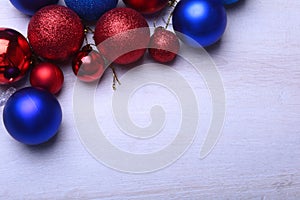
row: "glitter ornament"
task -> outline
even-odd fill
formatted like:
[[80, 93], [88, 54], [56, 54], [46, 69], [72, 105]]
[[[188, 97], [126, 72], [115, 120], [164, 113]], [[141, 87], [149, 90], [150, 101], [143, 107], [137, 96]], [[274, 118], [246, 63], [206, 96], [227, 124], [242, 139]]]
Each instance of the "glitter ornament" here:
[[44, 7], [50, 5], [59, 3], [58, 2], [58, 0], [10, 0], [11, 4], [21, 12], [26, 15], [32, 16], [32, 15], [40, 9]]
[[30, 66], [32, 53], [29, 45], [26, 39], [23, 35], [16, 31], [12, 29], [4, 28], [0, 28], [0, 84], [7, 84], [15, 82], [19, 80], [24, 77]]
[[173, 61], [176, 57], [178, 53], [180, 48], [180, 44], [178, 39], [176, 35], [173, 32], [169, 31], [162, 27], [159, 27], [155, 29], [155, 31], [150, 40], [149, 49], [149, 53], [152, 58], [156, 61], [163, 63], [165, 63]]
[[123, 1], [126, 5], [126, 6], [136, 10], [137, 11], [143, 14], [152, 14], [157, 12], [161, 10], [167, 6], [169, 1], [170, 0], [123, 0]]
[[32, 86], [36, 88], [40, 88], [46, 90], [51, 93], [54, 94], [58, 93], [61, 89], [64, 81], [64, 76], [62, 71], [58, 66], [51, 63], [40, 63], [35, 66], [32, 70], [30, 74], [30, 82]]
[[96, 25], [94, 37], [97, 47], [102, 55], [109, 60], [114, 62], [118, 64], [129, 64], [135, 62], [141, 58], [144, 54], [146, 50], [145, 47], [149, 44], [150, 36], [150, 30], [146, 20], [141, 14], [134, 10], [129, 8], [116, 8], [109, 11], [102, 16], [99, 20]]
[[77, 53], [77, 54], [73, 60], [72, 64], [72, 68], [74, 73], [81, 81], [86, 82], [92, 82], [100, 79], [103, 74], [105, 70], [105, 65], [104, 60], [100, 54], [96, 51], [93, 50], [90, 46], [91, 45], [87, 45], [85, 49], [84, 47], [83, 50]]
[[[220, 39], [224, 32], [226, 27], [227, 21], [227, 17], [225, 9], [220, 1], [221, 0], [181, 0], [176, 6], [173, 12], [173, 27], [175, 31], [179, 32], [178, 36], [182, 41], [191, 46], [195, 47], [199, 47], [199, 45], [206, 47], [211, 45], [215, 43]], [[194, 41], [190, 40], [193, 39]]]
[[118, 0], [83, 0], [79, 1], [69, 0], [65, 0], [66, 5], [74, 11], [83, 19], [89, 21], [95, 21], [99, 19], [104, 13], [116, 7], [117, 6]]
[[32, 145], [37, 145], [45, 142], [52, 138], [57, 132], [62, 120], [62, 111], [59, 103], [55, 97], [50, 93], [44, 90], [36, 89], [32, 87], [28, 87], [20, 90], [14, 93], [7, 101], [3, 111], [3, 119], [5, 127], [11, 136], [18, 141], [25, 144]]
[[39, 56], [46, 59], [59, 62], [65, 61], [69, 59], [79, 50], [83, 42], [84, 38], [84, 28], [82, 23], [80, 19], [76, 13], [67, 7], [55, 5], [53, 6], [48, 6], [38, 11], [31, 19], [28, 28], [28, 38], [31, 45], [35, 53]]

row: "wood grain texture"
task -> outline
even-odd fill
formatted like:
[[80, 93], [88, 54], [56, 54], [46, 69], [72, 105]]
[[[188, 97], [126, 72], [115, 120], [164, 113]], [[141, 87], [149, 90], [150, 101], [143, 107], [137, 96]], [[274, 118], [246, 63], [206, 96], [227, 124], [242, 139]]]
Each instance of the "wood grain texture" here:
[[[228, 10], [228, 27], [221, 42], [207, 50], [216, 63], [223, 80], [226, 94], [226, 106], [227, 114], [222, 136], [214, 149], [209, 156], [202, 160], [198, 159], [200, 150], [209, 122], [209, 97], [203, 83], [199, 83], [200, 77], [178, 60], [174, 65], [190, 83], [198, 95], [201, 111], [199, 132], [191, 148], [174, 164], [157, 172], [138, 175], [123, 173], [108, 168], [98, 162], [85, 150], [77, 134], [73, 118], [72, 103], [72, 95], [75, 78], [69, 66], [63, 67], [66, 82], [59, 98], [63, 108], [64, 118], [60, 132], [53, 142], [37, 147], [27, 147], [15, 142], [7, 133], [2, 122], [0, 126], [0, 199], [159, 199], [300, 199], [300, 85], [300, 1], [294, 0], [279, 1], [245, 0]], [[143, 141], [142, 145], [137, 141], [123, 137], [114, 125], [108, 107], [111, 94], [111, 73], [107, 71], [97, 91], [96, 99], [100, 103], [96, 105], [98, 119], [109, 139], [122, 149], [135, 152], [150, 152], [158, 149], [167, 144], [174, 135], [169, 134], [178, 127], [170, 125], [164, 135], [147, 142]], [[14, 28], [26, 35], [29, 18], [17, 12], [10, 4], [8, 0], [0, 0], [0, 26]], [[136, 95], [129, 107], [133, 120], [142, 125], [149, 123], [149, 108], [156, 101], [150, 99], [143, 103], [145, 96], [157, 89], [146, 88]], [[178, 120], [176, 99], [166, 91], [159, 90], [161, 102], [172, 119]], [[119, 74], [124, 73], [125, 69], [118, 69]]]

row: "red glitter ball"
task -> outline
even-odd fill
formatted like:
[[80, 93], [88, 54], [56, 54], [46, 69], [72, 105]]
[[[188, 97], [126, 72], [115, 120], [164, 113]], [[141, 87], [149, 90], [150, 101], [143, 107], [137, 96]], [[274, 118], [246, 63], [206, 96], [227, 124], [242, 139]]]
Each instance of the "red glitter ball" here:
[[118, 64], [129, 64], [135, 62], [141, 58], [144, 54], [149, 43], [150, 39], [150, 30], [146, 20], [141, 14], [134, 10], [129, 8], [116, 8], [109, 11], [102, 16], [97, 23], [95, 30], [94, 38], [98, 48], [102, 55], [109, 60], [114, 62]]
[[176, 57], [178, 53], [180, 48], [180, 44], [177, 36], [172, 32], [167, 30], [162, 27], [157, 27], [159, 28], [156, 28], [154, 33], [151, 38], [149, 46], [149, 52], [151, 57], [156, 61], [163, 63], [165, 63], [173, 61]]
[[64, 76], [62, 70], [57, 66], [53, 64], [49, 63], [40, 63], [33, 68], [30, 74], [30, 82], [33, 87], [40, 88], [48, 91], [54, 94], [58, 93], [61, 89], [64, 81]]
[[12, 29], [4, 28], [0, 28], [0, 84], [7, 84], [15, 82], [19, 80], [24, 77], [30, 66], [32, 53], [29, 45], [26, 39], [23, 35], [16, 31]]
[[60, 62], [68, 60], [72, 56], [79, 50], [83, 42], [84, 36], [84, 28], [82, 23], [80, 19], [76, 13], [70, 9], [63, 6], [53, 5], [51, 6], [47, 6], [38, 11], [31, 19], [28, 28], [28, 38], [31, 45], [35, 53], [43, 58]]
[[127, 6], [134, 9], [143, 14], [152, 14], [157, 12], [161, 10], [167, 6], [169, 1], [170, 0], [123, 0], [126, 5]]
[[87, 49], [89, 50], [83, 50], [79, 52], [73, 60], [72, 64], [72, 68], [74, 73], [81, 81], [86, 82], [92, 82], [100, 79], [103, 74], [105, 70], [105, 65], [104, 60], [100, 54], [98, 52], [91, 49]]

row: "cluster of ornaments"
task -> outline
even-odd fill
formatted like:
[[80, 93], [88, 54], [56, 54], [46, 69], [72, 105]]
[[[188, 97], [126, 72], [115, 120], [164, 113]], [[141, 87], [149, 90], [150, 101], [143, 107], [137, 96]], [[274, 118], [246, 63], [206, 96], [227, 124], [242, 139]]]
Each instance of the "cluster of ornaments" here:
[[[61, 63], [72, 62], [72, 68], [74, 73], [81, 81], [88, 82], [99, 80], [105, 71], [107, 63], [113, 63], [121, 65], [131, 64], [142, 58], [148, 49], [149, 54], [156, 62], [167, 63], [173, 61], [180, 49], [179, 39], [188, 45], [194, 47], [207, 47], [217, 42], [225, 31], [227, 20], [224, 5], [233, 3], [238, 0], [182, 0], [178, 2], [174, 0], [123, 0], [127, 8], [116, 8], [119, 0], [83, 0], [79, 1], [65, 0], [66, 6], [56, 5], [59, 0], [9, 0], [15, 7], [24, 14], [32, 17], [29, 23], [27, 39], [17, 31], [7, 28], [0, 28], [0, 85], [8, 85], [16, 82], [24, 77], [30, 71], [30, 86], [17, 91], [9, 97], [4, 107], [3, 116], [4, 125], [11, 136], [21, 143], [32, 145], [37, 145], [46, 142], [57, 134], [62, 120], [62, 109], [55, 96], [62, 88], [64, 80], [64, 75], [58, 64]], [[163, 27], [157, 27], [151, 37], [149, 25], [145, 19], [145, 15], [152, 15], [162, 11], [167, 5], [176, 6], [172, 12], [172, 23], [175, 33]], [[94, 44], [83, 44], [89, 31], [84, 24], [86, 22], [90, 23], [96, 21], [94, 36]]]

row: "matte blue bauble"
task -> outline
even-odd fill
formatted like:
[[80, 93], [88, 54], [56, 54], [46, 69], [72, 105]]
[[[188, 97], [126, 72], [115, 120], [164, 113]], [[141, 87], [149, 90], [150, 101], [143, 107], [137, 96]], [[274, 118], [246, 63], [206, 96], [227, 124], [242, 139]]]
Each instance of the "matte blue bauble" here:
[[65, 0], [66, 5], [74, 11], [83, 19], [87, 21], [95, 21], [99, 19], [104, 13], [116, 7], [118, 2], [118, 0]]
[[59, 3], [58, 2], [58, 0], [10, 0], [10, 1], [14, 7], [18, 9], [21, 12], [26, 15], [30, 15], [30, 16], [34, 15], [35, 12], [44, 7], [50, 5]]
[[[204, 47], [208, 46], [213, 44], [219, 40], [223, 34], [226, 28], [227, 21], [227, 17], [225, 9], [220, 1], [221, 0], [181, 0], [176, 6], [174, 10], [173, 17], [173, 27], [175, 31], [179, 32], [178, 35], [181, 40], [187, 44], [194, 47], [199, 47], [199, 44]], [[193, 40], [189, 39], [192, 38]]]
[[223, 0], [223, 4], [225, 5], [229, 5], [237, 2], [240, 0]]
[[3, 114], [3, 118], [4, 124], [7, 130], [12, 137], [18, 141], [25, 144], [32, 145], [37, 145], [46, 142], [54, 136], [57, 132], [61, 123], [62, 119], [62, 111], [59, 103], [55, 97], [49, 92], [31, 87], [27, 87], [16, 92], [9, 98], [4, 108]]

